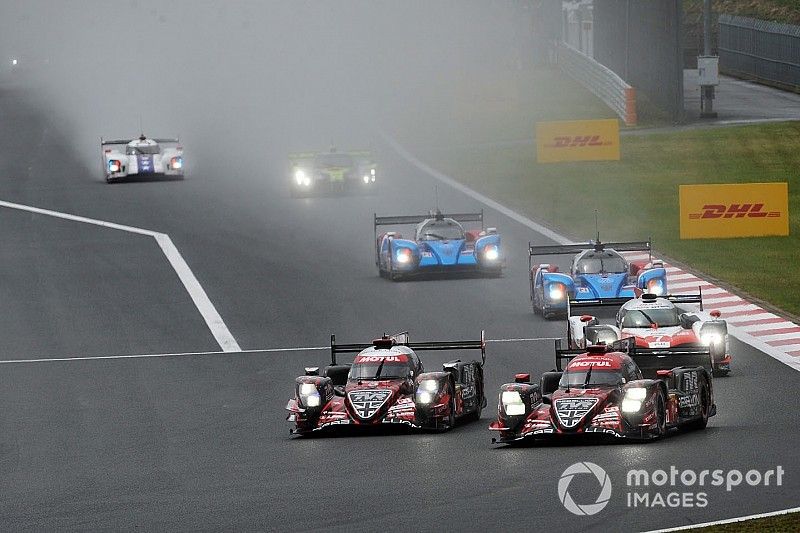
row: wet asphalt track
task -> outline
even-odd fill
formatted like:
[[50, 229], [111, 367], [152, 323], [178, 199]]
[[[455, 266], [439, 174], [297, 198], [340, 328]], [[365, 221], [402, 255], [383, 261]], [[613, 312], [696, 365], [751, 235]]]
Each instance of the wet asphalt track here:
[[[487, 426], [496, 408], [496, 387], [520, 370], [537, 374], [553, 367], [551, 341], [489, 345], [486, 369], [491, 402], [481, 421], [441, 435], [405, 433], [306, 439], [290, 439], [283, 409], [295, 378], [307, 364], [325, 364], [326, 352], [205, 355], [152, 359], [0, 364], [0, 530], [380, 530], [510, 530], [518, 528], [638, 530], [700, 522], [797, 506], [800, 493], [797, 397], [800, 375], [758, 351], [734, 341], [735, 375], [715, 382], [719, 412], [705, 432], [682, 434], [653, 444], [583, 445], [511, 449], [492, 447]], [[410, 330], [415, 340], [473, 338], [484, 328], [489, 338], [558, 336], [562, 325], [532, 316], [527, 295], [526, 243], [544, 241], [529, 230], [489, 210], [485, 218], [503, 234], [509, 265], [503, 278], [390, 283], [378, 277], [373, 264], [371, 215], [417, 213], [431, 208], [433, 183], [386, 148], [378, 152], [388, 183], [376, 196], [292, 200], [256, 170], [238, 171], [235, 187], [219, 161], [195, 165], [187, 181], [106, 185], [78, 159], [58, 123], [35, 112], [23, 93], [0, 94], [4, 121], [0, 159], [0, 198], [165, 232], [171, 236], [243, 349], [326, 345], [331, 332], [344, 341], [365, 341], [385, 331]], [[0, 283], [2, 359], [218, 350], [212, 335], [152, 239], [0, 208]], [[666, 469], [785, 468], [783, 487], [708, 489], [708, 507], [681, 509], [630, 509], [626, 505], [625, 473], [631, 468]], [[568, 465], [589, 460], [608, 470], [613, 489], [610, 505], [592, 518], [567, 514], [557, 497], [557, 479]], [[439, 185], [440, 205], [461, 211], [482, 206]], [[589, 504], [599, 489], [586, 478], [572, 487], [574, 498]], [[446, 356], [421, 354], [429, 369], [435, 369]], [[53, 157], [37, 157], [44, 145]]]

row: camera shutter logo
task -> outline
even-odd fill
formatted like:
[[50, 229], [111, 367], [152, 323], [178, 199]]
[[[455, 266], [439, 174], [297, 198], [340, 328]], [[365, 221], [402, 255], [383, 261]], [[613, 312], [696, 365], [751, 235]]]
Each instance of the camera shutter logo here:
[[[612, 487], [610, 479], [606, 472], [602, 467], [590, 462], [579, 462], [568, 467], [562, 474], [558, 484], [558, 494], [561, 502], [567, 510], [576, 515], [583, 516], [589, 516], [597, 514], [604, 509], [610, 500]], [[568, 490], [573, 478], [579, 474], [592, 474], [600, 486], [600, 492], [595, 502], [588, 504], [579, 504], [574, 501]]]

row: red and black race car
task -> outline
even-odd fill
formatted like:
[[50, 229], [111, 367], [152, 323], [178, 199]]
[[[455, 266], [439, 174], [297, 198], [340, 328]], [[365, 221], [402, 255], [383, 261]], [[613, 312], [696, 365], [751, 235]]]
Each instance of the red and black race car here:
[[531, 383], [529, 374], [517, 374], [515, 383], [503, 384], [500, 393], [497, 419], [488, 428], [499, 433], [499, 438], [493, 438], [493, 443], [510, 443], [593, 435], [638, 440], [648, 440], [664, 437], [671, 428], [684, 427], [705, 428], [709, 417], [716, 414], [711, 375], [703, 366], [677, 367], [670, 370], [658, 370], [658, 379], [643, 379], [641, 372], [629, 354], [635, 347], [633, 339], [624, 339], [611, 345], [592, 345], [576, 356], [569, 350], [561, 350], [559, 340], [556, 344], [557, 357], [572, 357], [564, 372], [548, 372], [543, 374], [539, 383]]
[[[320, 376], [318, 368], [306, 368], [306, 374], [295, 379], [295, 395], [285, 407], [290, 412], [286, 419], [295, 424], [290, 433], [303, 435], [325, 429], [344, 426], [373, 427], [389, 424], [398, 424], [413, 428], [436, 430], [449, 430], [459, 421], [469, 419], [477, 420], [486, 404], [484, 389], [483, 365], [485, 361], [485, 339], [482, 331], [479, 341], [428, 342], [414, 343], [408, 342], [408, 334], [384, 336], [368, 344], [335, 344], [335, 336], [331, 337], [331, 365], [326, 367]], [[481, 360], [463, 361], [458, 359], [443, 364], [442, 372], [424, 372], [423, 365], [415, 351], [438, 351], [443, 350], [481, 350]], [[336, 364], [339, 353], [357, 353], [353, 362], [348, 364]]]

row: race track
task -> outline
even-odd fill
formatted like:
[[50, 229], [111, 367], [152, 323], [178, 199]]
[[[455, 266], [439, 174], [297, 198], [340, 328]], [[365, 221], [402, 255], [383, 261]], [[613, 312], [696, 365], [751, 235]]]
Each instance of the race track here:
[[[8, 119], [2, 129], [0, 199], [166, 233], [174, 242], [243, 350], [324, 346], [333, 332], [344, 342], [364, 342], [384, 332], [410, 330], [413, 340], [473, 339], [485, 328], [488, 339], [541, 338], [546, 340], [489, 343], [486, 371], [489, 405], [481, 420], [445, 434], [392, 433], [307, 439], [290, 438], [284, 407], [304, 366], [326, 364], [327, 351], [217, 353], [163, 357], [0, 363], [0, 530], [384, 530], [511, 530], [541, 524], [564, 531], [591, 529], [642, 530], [695, 523], [792, 507], [800, 500], [800, 452], [793, 442], [800, 419], [797, 408], [800, 373], [733, 339], [734, 374], [715, 381], [718, 412], [706, 431], [682, 434], [655, 443], [504, 448], [492, 447], [487, 427], [495, 411], [497, 387], [521, 370], [536, 375], [553, 367], [552, 338], [561, 334], [564, 326], [532, 315], [527, 293], [527, 242], [548, 243], [547, 239], [487, 207], [486, 221], [502, 233], [508, 266], [503, 278], [440, 280], [394, 283], [379, 278], [373, 263], [372, 215], [427, 212], [437, 184], [440, 205], [455, 212], [485, 207], [421, 173], [374, 136], [386, 183], [377, 195], [293, 200], [271, 167], [227, 169], [222, 163], [195, 164], [187, 180], [106, 185], [73, 151], [72, 139], [25, 92], [0, 93], [0, 109]], [[152, 238], [0, 207], [2, 360], [220, 351], [218, 345], [180, 281]], [[707, 488], [709, 505], [701, 508], [628, 508], [625, 481], [628, 469], [773, 469], [780, 465], [785, 471], [781, 487]], [[587, 518], [570, 515], [558, 500], [557, 481], [569, 464], [588, 460], [606, 469], [613, 485], [611, 501], [601, 513]], [[436, 369], [447, 355], [421, 354], [427, 369]], [[598, 487], [587, 484], [583, 499], [596, 497]], [[49, 146], [49, 158], [39, 157], [41, 146]]]

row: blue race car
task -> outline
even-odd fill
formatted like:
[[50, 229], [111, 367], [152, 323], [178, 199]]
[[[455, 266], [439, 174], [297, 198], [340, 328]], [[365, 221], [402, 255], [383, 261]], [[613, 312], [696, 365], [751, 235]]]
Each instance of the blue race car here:
[[[380, 276], [395, 280], [414, 275], [429, 273], [478, 272], [494, 275], [500, 275], [502, 268], [501, 240], [495, 228], [483, 228], [483, 212], [475, 213], [443, 214], [437, 210], [427, 215], [374, 217], [374, 229], [376, 248], [376, 263]], [[400, 233], [391, 231], [378, 235], [378, 225], [416, 225], [413, 238], [404, 238]], [[461, 224], [468, 222], [480, 223], [480, 229], [466, 231]]]
[[[667, 294], [667, 283], [666, 272], [662, 262], [651, 260], [651, 241], [612, 243], [603, 243], [598, 240], [583, 244], [540, 246], [529, 245], [530, 295], [534, 312], [548, 319], [567, 314], [567, 300], [589, 300], [607, 298], [633, 298], [643, 291], [661, 296]], [[533, 256], [575, 254], [568, 273], [559, 272], [558, 266], [548, 263], [534, 264]], [[639, 251], [648, 253], [649, 260], [628, 262], [619, 252]]]

